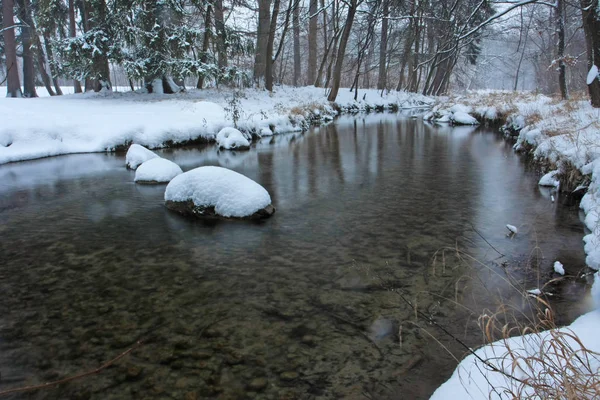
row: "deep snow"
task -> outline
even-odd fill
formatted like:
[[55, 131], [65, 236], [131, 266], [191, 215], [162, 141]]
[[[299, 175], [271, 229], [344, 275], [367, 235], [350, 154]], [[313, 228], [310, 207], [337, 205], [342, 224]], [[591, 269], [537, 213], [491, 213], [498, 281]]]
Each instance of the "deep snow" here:
[[169, 182], [175, 177], [183, 172], [181, 168], [178, 165], [171, 161], [159, 157], [157, 158], [153, 158], [144, 162], [137, 168], [134, 180], [136, 182], [147, 183], [151, 182], [162, 183]]

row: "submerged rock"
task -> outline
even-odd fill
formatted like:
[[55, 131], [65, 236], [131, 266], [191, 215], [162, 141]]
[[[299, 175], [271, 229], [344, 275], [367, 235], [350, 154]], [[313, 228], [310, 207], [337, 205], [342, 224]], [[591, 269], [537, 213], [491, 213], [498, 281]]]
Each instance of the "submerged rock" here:
[[209, 166], [197, 168], [177, 176], [168, 185], [165, 192], [166, 207], [181, 214], [202, 218], [213, 217], [255, 219], [269, 218], [275, 211], [269, 194], [262, 186], [243, 175], [225, 168]]
[[126, 157], [126, 164], [127, 168], [133, 169], [137, 169], [139, 165], [151, 159], [160, 157], [157, 154], [140, 145], [136, 144], [132, 144], [129, 148]]

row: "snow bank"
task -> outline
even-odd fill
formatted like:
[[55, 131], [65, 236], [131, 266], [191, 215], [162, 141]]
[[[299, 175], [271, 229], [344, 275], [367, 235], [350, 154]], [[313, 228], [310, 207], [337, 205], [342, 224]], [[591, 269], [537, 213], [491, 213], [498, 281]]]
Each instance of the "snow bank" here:
[[248, 139], [238, 130], [230, 127], [223, 128], [217, 135], [216, 140], [220, 148], [230, 150], [240, 150], [249, 149], [250, 143]]
[[154, 158], [158, 158], [159, 156], [153, 152], [140, 145], [136, 144], [132, 144], [129, 148], [126, 157], [126, 166], [131, 169], [135, 170], [138, 166], [147, 161]]
[[176, 176], [183, 173], [182, 169], [178, 165], [171, 161], [159, 157], [157, 158], [153, 158], [143, 163], [137, 168], [134, 180], [136, 182], [147, 183], [154, 182], [158, 183], [171, 181]]
[[[503, 389], [517, 390], [519, 384], [500, 372], [496, 372], [479, 359], [487, 361], [497, 369], [522, 379], [532, 378], [553, 380], [549, 370], [532, 357], [543, 354], [548, 364], [563, 365], [566, 359], [556, 356], [561, 352], [549, 350], [549, 342], [554, 339], [550, 330], [541, 333], [515, 337], [498, 341], [480, 348], [474, 352], [480, 359], [471, 354], [461, 362], [449, 380], [436, 390], [430, 400], [467, 399], [512, 399], [513, 395]], [[569, 332], [575, 334], [587, 349], [596, 352], [600, 352], [600, 341], [596, 340], [600, 328], [600, 311], [596, 310], [580, 317], [567, 327], [554, 330], [554, 337], [558, 333], [566, 333], [560, 337], [572, 347], [573, 351], [581, 351], [581, 345], [568, 336]], [[600, 359], [592, 355], [589, 359], [589, 365], [592, 370], [588, 375], [600, 374]], [[521, 394], [521, 398], [527, 398], [533, 395], [532, 390], [526, 386]], [[555, 381], [550, 383], [555, 387], [561, 384]], [[573, 357], [570, 362], [577, 364], [577, 360]], [[524, 364], [524, 358], [528, 358], [528, 364]], [[509, 348], [514, 357], [508, 354]]]
[[[312, 122], [329, 120], [340, 111], [345, 112], [379, 109], [395, 109], [432, 107], [433, 99], [417, 94], [393, 91], [382, 95], [376, 89], [359, 91], [359, 101], [354, 101], [354, 93], [341, 89], [335, 107], [327, 101], [325, 89], [312, 87], [294, 88], [280, 86], [272, 93], [258, 89], [246, 89], [242, 93], [229, 89], [191, 89], [186, 92], [173, 94], [131, 92], [89, 93], [29, 99], [0, 98], [0, 164], [64, 154], [111, 151], [128, 143], [136, 143], [149, 148], [158, 148], [191, 141], [212, 141], [222, 128], [234, 126], [233, 113], [238, 115], [237, 125], [240, 130], [258, 135], [302, 131]], [[236, 109], [231, 109], [232, 100], [236, 100]]]
[[212, 208], [218, 216], [239, 218], [249, 217], [261, 210], [271, 206], [271, 199], [269, 193], [259, 184], [239, 173], [220, 167], [206, 166], [208, 167], [200, 167], [184, 173], [174, 178], [167, 186], [164, 197], [166, 202], [193, 202], [194, 208], [198, 210], [197, 214], [202, 214], [205, 209]]
[[539, 180], [538, 185], [542, 186], [551, 187], [558, 187], [560, 186], [560, 182], [556, 179], [556, 175], [560, 172], [557, 170], [550, 172], [546, 174]]

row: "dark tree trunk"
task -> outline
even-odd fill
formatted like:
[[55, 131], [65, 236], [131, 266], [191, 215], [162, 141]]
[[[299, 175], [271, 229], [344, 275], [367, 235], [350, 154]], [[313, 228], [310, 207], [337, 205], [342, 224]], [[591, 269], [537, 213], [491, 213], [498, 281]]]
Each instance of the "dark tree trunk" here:
[[379, 74], [377, 88], [381, 90], [385, 89], [387, 84], [387, 61], [388, 27], [389, 5], [388, 0], [383, 0], [383, 18], [381, 28], [381, 33], [379, 53]]
[[[588, 68], [590, 68], [594, 65], [600, 68], [600, 17], [597, 5], [596, 0], [580, 0], [582, 11], [583, 25], [586, 38], [588, 64]], [[600, 81], [597, 77], [588, 87], [592, 106], [596, 108], [600, 108]]]
[[[209, 46], [210, 35], [211, 17], [211, 12], [212, 8], [209, 3], [207, 7], [205, 14], [205, 19], [204, 23], [205, 29], [204, 33], [203, 38], [202, 52], [200, 56], [200, 62], [204, 65], [207, 61]], [[201, 72], [198, 76], [198, 79], [196, 87], [198, 89], [202, 89], [204, 86], [205, 74]]]
[[259, 17], [257, 31], [257, 41], [254, 68], [254, 78], [255, 82], [258, 82], [265, 77], [267, 50], [267, 46], [269, 38], [270, 22], [271, 22], [270, 15], [270, 10], [271, 0], [259, 0]]
[[277, 25], [277, 20], [279, 12], [280, 0], [274, 0], [273, 8], [269, 30], [266, 53], [265, 84], [265, 88], [269, 91], [273, 91], [273, 52], [274, 42]]
[[42, 50], [41, 42], [36, 34], [35, 38], [36, 42], [36, 52], [38, 69], [42, 78], [44, 85], [50, 96], [55, 96], [56, 94], [52, 87], [52, 82], [46, 70], [46, 64], [44, 54]]
[[355, 17], [357, 6], [357, 0], [351, 0], [348, 6], [348, 11], [345, 24], [340, 41], [337, 54], [333, 75], [333, 81], [331, 90], [328, 96], [328, 101], [333, 102], [336, 98], [339, 91], [341, 79], [341, 73], [347, 44]]
[[[74, 38], [76, 35], [75, 11], [74, 4], [74, 0], [68, 0], [69, 18], [69, 37]], [[80, 83], [78, 80], [74, 79], [73, 83], [74, 87], [74, 93], [82, 93], [82, 88]]]
[[3, 35], [4, 39], [7, 73], [7, 97], [22, 97], [16, 57], [16, 44], [14, 28], [9, 28], [14, 25], [14, 4], [13, 0], [3, 0]]
[[228, 65], [228, 57], [227, 53], [228, 49], [227, 42], [227, 35], [225, 27], [223, 9], [223, 5], [222, 0], [215, 0], [214, 5], [214, 16], [216, 32], [216, 41], [218, 53], [218, 65], [222, 73], [226, 69]]
[[316, 15], [318, 7], [318, 0], [309, 0], [309, 20], [308, 43], [308, 55], [307, 78], [307, 84], [311, 85], [315, 82], [317, 70], [317, 50], [318, 52], [317, 43], [317, 20], [318, 16]]
[[557, 22], [557, 33], [558, 39], [557, 54], [559, 74], [559, 84], [562, 100], [568, 100], [568, 92], [566, 76], [566, 66], [564, 58], [565, 56], [565, 7], [564, 0], [557, 0], [556, 14]]
[[35, 67], [34, 52], [32, 48], [33, 42], [33, 22], [30, 13], [29, 0], [18, 0], [18, 17], [21, 22], [21, 37], [23, 52], [23, 96], [30, 98], [37, 97], [35, 82]]
[[299, 16], [300, 2], [296, 0], [293, 6], [293, 42], [294, 64], [294, 71], [293, 86], [297, 87], [300, 85], [301, 73], [300, 40], [300, 27]]

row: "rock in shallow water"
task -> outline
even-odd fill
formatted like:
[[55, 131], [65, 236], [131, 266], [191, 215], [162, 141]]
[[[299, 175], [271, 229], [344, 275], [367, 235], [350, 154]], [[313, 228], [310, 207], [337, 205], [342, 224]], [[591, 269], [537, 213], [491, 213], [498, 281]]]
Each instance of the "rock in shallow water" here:
[[202, 218], [211, 217], [256, 219], [261, 219], [269, 217], [276, 211], [271, 202], [270, 195], [262, 186], [243, 175], [225, 168], [208, 166], [197, 168], [175, 177], [168, 185], [165, 192], [165, 203], [168, 208], [181, 214]]

